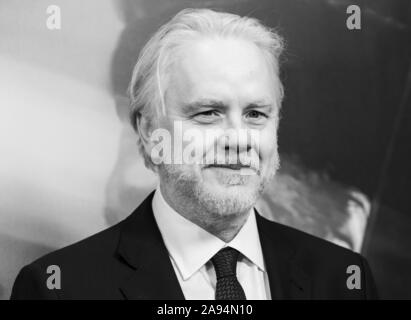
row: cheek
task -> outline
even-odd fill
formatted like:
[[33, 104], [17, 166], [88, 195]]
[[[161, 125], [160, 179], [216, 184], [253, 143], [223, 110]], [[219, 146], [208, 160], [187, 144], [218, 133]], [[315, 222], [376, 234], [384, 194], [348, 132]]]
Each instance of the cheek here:
[[209, 153], [215, 150], [218, 139], [220, 137], [221, 133], [217, 130], [210, 128], [204, 128], [199, 126], [195, 126], [188, 124], [184, 124], [182, 128], [183, 134], [183, 139], [182, 144], [184, 152], [193, 151], [198, 156], [198, 160], [205, 161], [204, 157]]
[[195, 155], [201, 156], [203, 148], [203, 135], [201, 131], [197, 128], [179, 119], [175, 119], [177, 120], [172, 120], [165, 124], [163, 128], [170, 132], [171, 155], [173, 163], [178, 164], [191, 164], [190, 160], [192, 152], [195, 152]]
[[276, 129], [274, 130], [268, 130], [260, 133], [259, 149], [259, 153], [262, 160], [266, 161], [270, 159], [277, 154], [277, 146], [277, 133]]

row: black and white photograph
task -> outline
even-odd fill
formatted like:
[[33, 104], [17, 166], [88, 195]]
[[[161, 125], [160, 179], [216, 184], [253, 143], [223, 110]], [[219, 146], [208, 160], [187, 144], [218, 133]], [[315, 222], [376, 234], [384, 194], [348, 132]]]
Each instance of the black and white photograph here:
[[[0, 0], [0, 300], [233, 300], [230, 310], [208, 309], [208, 313], [253, 314], [252, 305], [238, 300], [411, 300], [411, 62], [411, 2], [406, 0], [88, 0]], [[164, 302], [155, 314], [190, 317], [201, 310], [168, 307]]]

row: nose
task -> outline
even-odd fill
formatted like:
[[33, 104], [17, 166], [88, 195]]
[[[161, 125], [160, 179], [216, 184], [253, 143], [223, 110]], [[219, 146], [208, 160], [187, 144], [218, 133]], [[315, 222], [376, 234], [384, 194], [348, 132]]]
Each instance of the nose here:
[[229, 129], [238, 130], [243, 128], [243, 122], [241, 110], [233, 110], [227, 114], [226, 122], [226, 128]]
[[222, 146], [226, 152], [226, 154], [229, 153], [229, 154], [234, 153], [237, 155], [241, 154], [241, 153], [250, 151], [251, 147], [251, 143], [247, 127], [243, 125], [243, 121], [241, 111], [237, 110], [227, 115], [227, 118], [225, 132], [225, 139], [223, 139], [223, 144]]
[[225, 151], [228, 152], [233, 152], [237, 154], [238, 155], [244, 152], [249, 152], [251, 149], [251, 144], [248, 138], [247, 137], [247, 133], [245, 129], [241, 129], [243, 130], [238, 130], [237, 132], [233, 131], [234, 134], [228, 134], [224, 140], [223, 145]]

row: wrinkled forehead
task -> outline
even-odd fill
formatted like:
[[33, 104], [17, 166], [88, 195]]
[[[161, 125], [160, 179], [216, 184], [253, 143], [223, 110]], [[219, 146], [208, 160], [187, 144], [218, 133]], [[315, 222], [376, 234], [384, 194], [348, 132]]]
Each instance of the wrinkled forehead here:
[[174, 59], [168, 91], [182, 99], [207, 98], [216, 98], [223, 99], [227, 95], [227, 99], [234, 98], [242, 100], [248, 97], [252, 99], [274, 99], [274, 71], [263, 51], [250, 41], [234, 38], [212, 37], [214, 38], [202, 38], [190, 41], [183, 45]]

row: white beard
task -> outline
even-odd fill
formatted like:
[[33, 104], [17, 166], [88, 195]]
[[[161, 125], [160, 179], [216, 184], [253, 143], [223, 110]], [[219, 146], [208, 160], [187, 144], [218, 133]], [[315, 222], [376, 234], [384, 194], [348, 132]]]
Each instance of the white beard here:
[[246, 187], [246, 183], [250, 177], [237, 174], [218, 175], [218, 179], [221, 185], [214, 186], [204, 182], [200, 175], [191, 169], [189, 165], [162, 165], [159, 171], [162, 182], [171, 186], [178, 201], [183, 201], [191, 204], [192, 210], [199, 214], [203, 213], [207, 215], [206, 219], [213, 217], [227, 217], [231, 215], [237, 215], [250, 210], [255, 204], [267, 185], [275, 175], [279, 167], [279, 155], [273, 157], [268, 170], [263, 176], [257, 174], [258, 180]]

